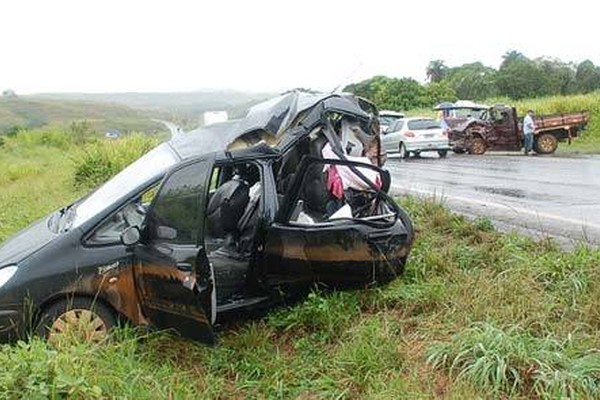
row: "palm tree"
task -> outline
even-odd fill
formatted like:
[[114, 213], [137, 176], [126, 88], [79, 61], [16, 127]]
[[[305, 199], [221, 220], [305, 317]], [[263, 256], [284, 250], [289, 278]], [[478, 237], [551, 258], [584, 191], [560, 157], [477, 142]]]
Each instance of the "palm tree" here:
[[514, 50], [511, 50], [506, 52], [503, 56], [503, 60], [500, 68], [502, 69], [502, 68], [507, 66], [514, 62], [519, 61], [527, 60], [527, 57], [524, 56], [524, 54], [518, 51]]
[[433, 60], [429, 62], [426, 72], [429, 82], [439, 82], [446, 76], [448, 68], [445, 64], [443, 60]]

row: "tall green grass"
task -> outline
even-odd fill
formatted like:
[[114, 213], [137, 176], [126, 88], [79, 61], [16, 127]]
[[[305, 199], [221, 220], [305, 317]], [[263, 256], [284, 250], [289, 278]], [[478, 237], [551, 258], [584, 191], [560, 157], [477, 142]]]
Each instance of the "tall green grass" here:
[[141, 134], [133, 134], [118, 140], [105, 140], [95, 141], [84, 146], [80, 152], [74, 157], [75, 163], [75, 167], [74, 180], [76, 185], [82, 187], [94, 187], [104, 182], [116, 174], [134, 161], [153, 148], [158, 144], [158, 139]]
[[3, 138], [3, 144], [0, 148], [0, 242], [11, 234], [53, 210], [72, 202], [96, 185], [104, 181], [154, 146], [158, 140], [155, 136], [135, 134], [116, 140], [99, 139], [93, 136], [87, 137], [83, 144], [67, 130], [51, 129], [20, 130], [16, 135]]
[[499, 396], [503, 394], [516, 394], [523, 388], [527, 388], [531, 393], [543, 398], [574, 398], [581, 396], [593, 398], [600, 394], [600, 349], [589, 349], [589, 343], [575, 343], [570, 335], [560, 341], [551, 336], [539, 337], [534, 335], [518, 326], [512, 326], [502, 329], [490, 324], [485, 323], [475, 325], [452, 336], [449, 342], [436, 343], [429, 348], [428, 362], [435, 367], [448, 369], [451, 375], [458, 380], [464, 379], [489, 392]]

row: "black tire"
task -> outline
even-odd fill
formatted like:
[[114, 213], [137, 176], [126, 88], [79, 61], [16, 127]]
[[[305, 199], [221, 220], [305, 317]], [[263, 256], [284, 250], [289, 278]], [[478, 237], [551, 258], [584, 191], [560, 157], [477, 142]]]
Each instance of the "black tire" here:
[[37, 334], [47, 340], [52, 340], [52, 335], [60, 332], [58, 320], [63, 320], [63, 326], [67, 314], [72, 317], [81, 319], [85, 317], [90, 317], [89, 325], [79, 338], [83, 340], [97, 342], [106, 338], [108, 332], [117, 325], [117, 318], [114, 312], [109, 308], [97, 300], [84, 297], [73, 297], [75, 298], [63, 299], [51, 304], [40, 313], [36, 329]]
[[473, 137], [470, 141], [470, 154], [478, 155], [482, 155], [486, 152], [487, 148], [486, 144], [483, 138], [476, 136], [477, 137]]
[[544, 133], [536, 137], [534, 143], [534, 151], [540, 154], [551, 154], [555, 152], [558, 145], [558, 141], [556, 137], [552, 134], [548, 133]]
[[461, 154], [465, 153], [465, 150], [464, 149], [459, 147], [456, 147], [451, 150], [456, 154]]
[[448, 151], [446, 150], [438, 150], [438, 154], [440, 158], [446, 158], [448, 153]]
[[408, 159], [410, 155], [410, 153], [406, 150], [406, 146], [401, 142], [399, 146], [399, 154], [402, 159]]

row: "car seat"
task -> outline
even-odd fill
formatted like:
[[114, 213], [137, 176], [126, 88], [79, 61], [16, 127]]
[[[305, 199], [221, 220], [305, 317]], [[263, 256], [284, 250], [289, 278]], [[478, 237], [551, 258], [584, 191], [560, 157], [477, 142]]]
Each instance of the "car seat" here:
[[235, 175], [231, 180], [221, 185], [215, 192], [210, 199], [207, 209], [207, 235], [214, 238], [224, 238], [227, 234], [237, 236], [237, 229], [238, 223], [244, 212], [250, 199], [249, 194], [249, 186], [246, 181]]
[[213, 238], [226, 239], [222, 246], [216, 250], [208, 254], [208, 258], [214, 269], [217, 292], [217, 304], [223, 304], [231, 300], [244, 289], [249, 263], [248, 256], [238, 251], [240, 237], [239, 222], [248, 207], [250, 200], [248, 182], [235, 175], [231, 180], [221, 185], [212, 196], [207, 207], [207, 226], [206, 231], [207, 235]]

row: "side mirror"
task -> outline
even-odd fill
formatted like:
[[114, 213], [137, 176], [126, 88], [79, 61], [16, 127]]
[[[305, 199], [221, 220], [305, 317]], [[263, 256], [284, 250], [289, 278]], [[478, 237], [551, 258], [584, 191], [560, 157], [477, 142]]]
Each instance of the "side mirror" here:
[[156, 227], [156, 235], [158, 239], [171, 240], [177, 238], [177, 230], [174, 228], [167, 226], [161, 225]]
[[121, 233], [120, 238], [122, 244], [126, 246], [130, 246], [135, 244], [139, 242], [141, 236], [139, 228], [136, 226], [129, 226]]

